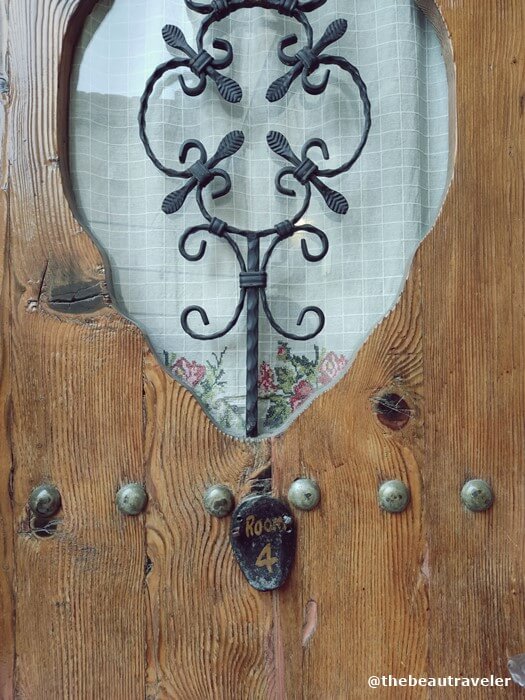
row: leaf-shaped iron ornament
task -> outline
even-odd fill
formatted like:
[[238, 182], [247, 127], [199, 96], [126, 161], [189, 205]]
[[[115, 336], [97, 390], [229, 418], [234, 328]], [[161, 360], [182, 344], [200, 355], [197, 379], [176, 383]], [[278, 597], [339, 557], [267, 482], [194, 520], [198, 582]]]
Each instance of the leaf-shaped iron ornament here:
[[[190, 305], [181, 312], [181, 326], [194, 339], [210, 340], [222, 337], [236, 326], [242, 313], [246, 309], [246, 435], [254, 438], [258, 433], [258, 377], [259, 317], [260, 305], [269, 324], [281, 335], [291, 340], [307, 340], [319, 334], [326, 323], [323, 311], [318, 306], [305, 306], [298, 315], [297, 326], [302, 326], [307, 317], [315, 321], [313, 328], [303, 330], [301, 334], [283, 328], [273, 316], [266, 293], [269, 265], [274, 252], [281, 243], [297, 233], [301, 233], [301, 252], [306, 262], [315, 263], [323, 259], [329, 251], [329, 239], [321, 229], [301, 222], [311, 202], [312, 187], [320, 193], [329, 209], [338, 214], [347, 214], [349, 203], [342, 194], [329, 187], [324, 181], [349, 170], [363, 152], [371, 126], [370, 104], [365, 84], [356, 68], [344, 58], [324, 53], [325, 49], [343, 36], [347, 29], [347, 20], [338, 19], [330, 23], [318, 41], [314, 43], [313, 32], [307, 13], [322, 6], [327, 0], [213, 0], [209, 3], [185, 0], [187, 7], [205, 16], [196, 35], [196, 50], [190, 46], [181, 30], [174, 25], [165, 25], [161, 33], [167, 45], [179, 54], [157, 67], [148, 80], [141, 98], [139, 116], [139, 131], [146, 153], [155, 166], [167, 176], [186, 180], [183, 185], [166, 196], [161, 209], [167, 214], [174, 214], [183, 206], [189, 194], [194, 192], [204, 223], [187, 228], [179, 239], [179, 251], [186, 260], [196, 262], [202, 260], [207, 250], [206, 236], [221, 239], [233, 250], [239, 267], [239, 298], [230, 320], [225, 327], [217, 331], [205, 332], [191, 328], [190, 317], [198, 316], [204, 327], [211, 325], [205, 309], [198, 305]], [[241, 230], [209, 213], [203, 199], [203, 190], [219, 178], [223, 183], [212, 191], [212, 200], [226, 195], [231, 191], [231, 176], [217, 164], [238, 152], [244, 142], [244, 134], [238, 130], [231, 131], [221, 141], [214, 154], [209, 158], [203, 143], [191, 138], [181, 145], [178, 157], [183, 169], [169, 168], [157, 159], [147, 136], [146, 117], [149, 101], [155, 85], [166, 72], [186, 67], [198, 78], [197, 85], [191, 86], [179, 75], [182, 91], [189, 96], [199, 95], [205, 90], [208, 79], [214, 82], [221, 96], [231, 104], [242, 100], [242, 90], [234, 80], [220, 73], [233, 62], [232, 45], [224, 39], [215, 39], [212, 46], [225, 54], [217, 59], [204, 49], [204, 41], [211, 26], [234, 11], [254, 7], [273, 10], [299, 21], [306, 35], [306, 44], [292, 56], [284, 50], [298, 42], [294, 33], [281, 40], [278, 51], [279, 58], [290, 70], [271, 84], [265, 95], [270, 103], [282, 99], [299, 76], [304, 91], [317, 96], [327, 88], [331, 72], [327, 68], [320, 82], [314, 83], [310, 77], [320, 66], [336, 66], [348, 74], [358, 89], [363, 106], [364, 127], [356, 150], [346, 162], [335, 168], [320, 168], [307, 154], [314, 148], [319, 149], [324, 160], [330, 159], [327, 144], [321, 138], [311, 138], [302, 147], [299, 158], [284, 135], [276, 130], [267, 134], [268, 147], [289, 164], [279, 170], [274, 184], [280, 194], [295, 197], [296, 191], [282, 183], [286, 176], [292, 176], [304, 189], [303, 201], [294, 216], [263, 230]], [[263, 590], [280, 585], [287, 575], [287, 563], [272, 583], [269, 578], [259, 587]], [[189, 151], [198, 151], [198, 158], [189, 166], [185, 166]], [[260, 241], [269, 236], [270, 242], [261, 261]], [[313, 236], [321, 249], [312, 253], [308, 242]], [[269, 499], [264, 508], [282, 508], [279, 502]], [[242, 237], [247, 243], [246, 254], [241, 249], [236, 237]], [[200, 239], [196, 249], [190, 250], [194, 236]]]
[[318, 176], [320, 171], [316, 164], [307, 156], [308, 151], [314, 147], [320, 148], [324, 158], [329, 159], [327, 144], [321, 139], [311, 139], [303, 146], [300, 159], [294, 153], [284, 135], [276, 131], [270, 131], [267, 136], [267, 142], [272, 151], [279, 155], [295, 167], [284, 167], [276, 174], [275, 183], [277, 191], [288, 196], [296, 196], [296, 192], [282, 184], [283, 177], [290, 174], [302, 185], [309, 188], [310, 184], [319, 191], [329, 208], [337, 214], [346, 214], [348, 210], [348, 202], [344, 196], [325, 185]]
[[222, 160], [231, 156], [240, 149], [244, 141], [244, 134], [240, 131], [232, 131], [222, 139], [214, 155], [208, 160], [205, 148], [198, 140], [188, 140], [181, 147], [179, 155], [180, 162], [184, 164], [188, 153], [191, 149], [199, 150], [200, 156], [188, 169], [189, 182], [179, 189], [167, 195], [162, 204], [162, 209], [165, 214], [172, 214], [180, 209], [188, 195], [197, 187], [198, 192], [197, 197], [202, 198], [202, 190], [217, 178], [222, 178], [223, 186], [212, 193], [212, 198], [216, 199], [225, 195], [231, 190], [231, 181], [227, 172], [220, 168], [214, 167]]
[[293, 66], [290, 71], [273, 82], [267, 90], [266, 97], [270, 102], [274, 102], [282, 98], [288, 91], [293, 82], [302, 74], [302, 82], [304, 90], [312, 95], [321, 94], [326, 89], [331, 71], [326, 71], [320, 83], [312, 83], [308, 77], [317, 69], [323, 60], [322, 51], [343, 36], [347, 29], [347, 22], [343, 19], [337, 19], [329, 25], [320, 39], [311, 48], [307, 45], [301, 49], [293, 56], [286, 54], [284, 49], [297, 43], [298, 39], [297, 35], [293, 34], [287, 36], [281, 40], [278, 51], [279, 58], [283, 64]]
[[180, 29], [173, 25], [164, 25], [162, 35], [168, 46], [185, 54], [189, 58], [185, 64], [199, 79], [197, 85], [192, 87], [187, 84], [183, 76], [179, 75], [179, 81], [184, 92], [190, 96], [197, 96], [205, 90], [207, 77], [211, 79], [216, 83], [219, 92], [224, 99], [231, 103], [238, 103], [242, 98], [242, 91], [239, 85], [232, 79], [223, 75], [217, 71], [229, 66], [233, 59], [233, 51], [230, 43], [222, 39], [215, 39], [213, 43], [214, 48], [224, 51], [226, 55], [223, 59], [217, 59], [203, 49], [196, 51], [189, 45]]

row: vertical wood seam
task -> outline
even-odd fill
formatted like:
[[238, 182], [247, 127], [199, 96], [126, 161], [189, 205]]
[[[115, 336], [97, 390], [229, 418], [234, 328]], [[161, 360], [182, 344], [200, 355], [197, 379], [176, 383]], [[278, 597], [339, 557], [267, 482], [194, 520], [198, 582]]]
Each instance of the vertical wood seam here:
[[0, 625], [2, 632], [2, 643], [7, 649], [6, 671], [4, 677], [0, 679], [0, 694], [6, 693], [6, 700], [14, 695], [16, 672], [16, 568], [14, 523], [14, 473], [15, 465], [13, 448], [11, 439], [12, 405], [10, 371], [12, 354], [10, 301], [11, 297], [10, 232], [10, 165], [8, 155], [9, 83], [10, 78], [8, 44], [8, 0], [0, 0], [0, 126], [1, 130], [0, 153], [1, 196], [5, 204], [0, 203], [0, 211], [4, 209], [1, 224], [3, 229], [2, 256], [3, 268], [0, 272], [2, 283], [0, 292], [2, 299], [1, 317], [3, 330], [1, 344], [2, 366], [0, 391], [2, 395], [2, 430], [5, 443], [5, 463], [0, 464], [0, 470], [6, 477], [1, 481], [6, 485], [4, 507], [0, 507], [0, 516], [5, 542], [4, 553], [11, 561], [2, 562], [3, 591], [0, 612], [4, 617]]

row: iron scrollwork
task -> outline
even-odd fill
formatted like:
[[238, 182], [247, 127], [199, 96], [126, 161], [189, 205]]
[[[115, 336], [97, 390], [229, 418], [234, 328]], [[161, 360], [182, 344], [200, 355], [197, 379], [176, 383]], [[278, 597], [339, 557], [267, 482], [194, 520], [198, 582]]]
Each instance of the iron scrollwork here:
[[[239, 266], [239, 299], [231, 319], [223, 329], [208, 334], [194, 330], [188, 321], [193, 313], [198, 315], [204, 327], [210, 325], [207, 313], [201, 306], [191, 305], [182, 312], [181, 323], [185, 332], [194, 339], [210, 340], [222, 337], [234, 328], [246, 307], [246, 436], [257, 436], [259, 317], [259, 301], [270, 325], [281, 335], [292, 340], [308, 340], [319, 334], [325, 325], [325, 315], [318, 306], [306, 306], [299, 314], [297, 325], [301, 327], [307, 314], [315, 315], [317, 322], [314, 331], [298, 334], [284, 329], [273, 316], [266, 293], [269, 263], [274, 252], [281, 242], [298, 233], [316, 236], [321, 248], [318, 253], [312, 253], [305, 238], [301, 239], [301, 252], [307, 262], [321, 261], [329, 251], [329, 239], [320, 228], [300, 222], [311, 202], [312, 188], [318, 191], [329, 208], [337, 214], [346, 215], [349, 206], [345, 197], [323, 182], [349, 170], [360, 156], [366, 144], [371, 126], [371, 108], [366, 86], [357, 68], [343, 57], [325, 53], [326, 49], [343, 36], [347, 29], [347, 21], [341, 18], [331, 22], [319, 40], [314, 43], [313, 30], [306, 14], [325, 4], [326, 0], [213, 0], [209, 3], [184, 0], [188, 8], [205, 16], [197, 33], [195, 49], [189, 45], [180, 28], [167, 24], [161, 32], [168, 47], [182, 54], [158, 66], [148, 80], [141, 98], [139, 117], [139, 131], [146, 153], [155, 166], [168, 177], [183, 179], [186, 183], [166, 196], [161, 208], [167, 215], [177, 212], [193, 191], [204, 222], [186, 229], [179, 239], [179, 251], [186, 260], [196, 262], [204, 257], [208, 243], [201, 238], [197, 251], [191, 252], [187, 247], [190, 238], [205, 232], [223, 240], [233, 250]], [[220, 72], [232, 63], [234, 55], [231, 44], [223, 39], [215, 39], [213, 47], [224, 54], [218, 59], [204, 49], [205, 36], [211, 26], [237, 10], [254, 7], [273, 10], [299, 21], [306, 33], [306, 44], [292, 56], [284, 51], [299, 42], [297, 36], [292, 34], [282, 39], [278, 49], [279, 60], [290, 69], [267, 88], [266, 98], [270, 103], [282, 99], [300, 76], [303, 90], [314, 95], [322, 94], [329, 83], [330, 71], [327, 67], [320, 82], [312, 82], [311, 75], [322, 66], [336, 66], [348, 73], [358, 90], [363, 107], [364, 125], [359, 143], [351, 158], [337, 168], [321, 168], [308, 154], [318, 148], [324, 160], [330, 159], [327, 144], [322, 138], [311, 138], [302, 147], [300, 157], [295, 153], [285, 136], [277, 131], [270, 131], [266, 137], [269, 148], [288, 163], [276, 175], [275, 184], [277, 192], [294, 198], [297, 191], [283, 184], [284, 177], [292, 176], [304, 189], [303, 200], [296, 215], [264, 230], [241, 230], [211, 214], [204, 203], [202, 191], [219, 179], [221, 183], [212, 190], [212, 199], [226, 195], [231, 189], [230, 175], [218, 164], [237, 152], [245, 142], [242, 131], [232, 131], [223, 138], [214, 154], [210, 157], [201, 141], [191, 139], [182, 144], [179, 154], [181, 169], [170, 168], [159, 161], [152, 149], [146, 132], [146, 116], [150, 97], [157, 82], [170, 70], [187, 67], [198, 79], [196, 86], [189, 86], [182, 75], [178, 75], [182, 90], [189, 96], [199, 95], [205, 90], [208, 80], [214, 82], [221, 97], [229, 103], [239, 103], [243, 93], [237, 82]], [[261, 261], [260, 242], [265, 236], [272, 239]], [[247, 255], [243, 254], [237, 240], [239, 236], [247, 241]], [[187, 166], [188, 155], [196, 150], [197, 159]]]

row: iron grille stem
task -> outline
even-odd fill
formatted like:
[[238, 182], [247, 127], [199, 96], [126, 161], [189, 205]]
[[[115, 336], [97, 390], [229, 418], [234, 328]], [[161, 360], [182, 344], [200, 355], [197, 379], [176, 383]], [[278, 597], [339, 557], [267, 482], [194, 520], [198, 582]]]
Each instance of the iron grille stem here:
[[[246, 361], [246, 437], [256, 437], [258, 433], [258, 396], [259, 334], [259, 287], [249, 287], [247, 291]], [[247, 266], [249, 272], [258, 272], [260, 264], [260, 238], [251, 235], [248, 239]]]

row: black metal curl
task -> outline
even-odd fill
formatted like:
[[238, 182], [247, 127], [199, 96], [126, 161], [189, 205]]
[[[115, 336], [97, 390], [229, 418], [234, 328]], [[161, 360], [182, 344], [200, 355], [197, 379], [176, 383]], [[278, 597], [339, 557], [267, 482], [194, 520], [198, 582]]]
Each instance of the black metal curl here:
[[[202, 259], [206, 251], [207, 242], [202, 240], [197, 254], [190, 254], [185, 247], [189, 236], [199, 231], [207, 231], [220, 238], [224, 239], [230, 246], [234, 252], [240, 267], [241, 274], [246, 272], [246, 266], [241, 252], [238, 245], [231, 237], [227, 231], [227, 224], [215, 218], [209, 225], [191, 227], [185, 231], [179, 242], [179, 250], [185, 259], [192, 261], [197, 261]], [[210, 334], [199, 333], [191, 329], [188, 322], [189, 314], [198, 313], [204, 326], [208, 326], [210, 322], [207, 314], [203, 307], [196, 305], [190, 305], [181, 312], [181, 325], [186, 334], [197, 340], [212, 340], [222, 337], [232, 330], [236, 325], [244, 308], [247, 290], [241, 286], [238, 303], [231, 319], [223, 329]]]
[[204, 239], [200, 241], [199, 248], [196, 253], [191, 253], [187, 250], [186, 245], [189, 238], [194, 234], [204, 231], [208, 231], [209, 227], [205, 225], [198, 225], [196, 226], [192, 226], [185, 230], [179, 240], [178, 247], [180, 254], [187, 260], [193, 262], [199, 261], [204, 257], [207, 247], [207, 243]]
[[192, 330], [188, 323], [188, 318], [190, 314], [196, 312], [200, 315], [203, 325], [208, 326], [210, 322], [206, 312], [201, 306], [193, 305], [186, 307], [181, 314], [181, 325], [186, 334], [196, 340], [213, 340], [222, 337], [231, 331], [236, 325], [243, 310], [246, 296], [246, 289], [241, 289], [239, 300], [231, 320], [223, 329], [214, 333], [208, 334], [199, 333]]
[[179, 240], [178, 248], [181, 255], [188, 261], [200, 261], [204, 256], [207, 246], [207, 241], [201, 240], [197, 253], [190, 253], [186, 247], [189, 238], [193, 235], [199, 232], [207, 232], [219, 238], [224, 238], [228, 241], [236, 256], [241, 271], [246, 271], [246, 267], [242, 253], [238, 245], [231, 237], [228, 224], [214, 216], [209, 223], [192, 226], [186, 229]]
[[249, 7], [254, 7], [259, 6], [268, 9], [274, 9], [279, 10], [284, 14], [297, 10], [304, 12], [309, 12], [318, 8], [325, 4], [328, 0], [308, 0], [301, 2], [297, 0], [268, 0], [264, 3], [256, 0], [214, 0], [210, 3], [199, 3], [194, 0], [185, 0], [185, 4], [192, 10], [202, 14], [213, 14], [221, 19], [230, 13], [241, 8], [238, 6]]
[[176, 68], [188, 65], [188, 59], [184, 59], [174, 58], [158, 66], [148, 79], [143, 93], [140, 100], [140, 108], [138, 117], [139, 127], [139, 135], [144, 147], [146, 154], [158, 170], [170, 177], [188, 178], [190, 175], [187, 170], [180, 170], [169, 168], [161, 163], [154, 153], [148, 138], [146, 128], [146, 116], [149, 104], [149, 100], [156, 84], [165, 73]]
[[[319, 41], [310, 50], [307, 45], [292, 57], [283, 52], [285, 48], [297, 42], [297, 35], [289, 35], [282, 40], [278, 50], [280, 61], [285, 64], [293, 66], [292, 70], [272, 83], [266, 92], [266, 98], [271, 102], [277, 101], [285, 95], [296, 78], [302, 75], [303, 88], [311, 94], [319, 94], [324, 91], [328, 83], [330, 71], [326, 71], [325, 75], [320, 84], [314, 84], [309, 81], [308, 76], [321, 65], [335, 65], [349, 74], [358, 89], [363, 108], [364, 124], [360, 141], [351, 158], [337, 168], [329, 169], [318, 169], [317, 174], [322, 177], [333, 177], [349, 170], [360, 156], [367, 142], [371, 127], [371, 106], [366, 85], [363, 80], [358, 69], [345, 58], [333, 55], [321, 54], [322, 50], [342, 36], [345, 32], [347, 27], [346, 20], [340, 19], [331, 23]], [[324, 157], [328, 160], [326, 145], [321, 139], [309, 140], [322, 148]]]
[[[318, 228], [309, 224], [294, 226], [289, 221], [276, 225], [277, 235], [268, 248], [262, 260], [261, 270], [266, 272], [271, 258], [277, 246], [284, 240], [299, 232], [304, 231], [315, 234], [321, 242], [321, 249], [319, 253], [311, 253], [305, 239], [301, 239], [301, 251], [304, 258], [310, 262], [319, 262], [326, 256], [329, 250], [329, 243], [326, 234]], [[261, 292], [261, 300], [264, 313], [270, 324], [278, 333], [291, 340], [308, 340], [313, 338], [321, 332], [325, 324], [325, 315], [318, 306], [308, 306], [303, 308], [300, 313], [297, 322], [298, 327], [302, 324], [307, 313], [312, 312], [318, 316], [318, 324], [314, 331], [303, 335], [295, 334], [284, 329], [275, 319], [271, 311], [264, 288]]]
[[[340, 215], [348, 211], [347, 198], [326, 185], [321, 178], [330, 178], [349, 170], [361, 154], [367, 141], [371, 125], [371, 109], [366, 87], [357, 68], [343, 58], [322, 53], [328, 46], [342, 37], [348, 27], [346, 21], [340, 18], [331, 23], [317, 42], [313, 44], [313, 31], [306, 13], [323, 6], [327, 0], [213, 0], [207, 3], [185, 0], [189, 8], [205, 16], [198, 31], [195, 51], [187, 42], [181, 30], [173, 25], [166, 25], [161, 33], [169, 47], [185, 54], [159, 66], [148, 80], [140, 102], [139, 121], [140, 136], [148, 156], [155, 166], [168, 176], [188, 180], [183, 186], [167, 195], [161, 206], [166, 215], [178, 211], [192, 190], [205, 222], [186, 229], [179, 240], [179, 253], [188, 261], [197, 262], [203, 259], [207, 249], [207, 241], [202, 237], [195, 253], [188, 250], [188, 243], [193, 235], [208, 234], [226, 241], [235, 254], [239, 268], [239, 298], [232, 317], [223, 329], [207, 334], [193, 330], [189, 324], [190, 314], [198, 314], [204, 327], [209, 325], [209, 319], [204, 307], [190, 304], [181, 314], [181, 327], [190, 337], [200, 340], [213, 340], [224, 336], [236, 326], [244, 309], [247, 317], [246, 372], [246, 435], [252, 437], [257, 435], [259, 316], [259, 300], [270, 326], [284, 337], [293, 340], [308, 340], [318, 335], [325, 326], [325, 315], [318, 306], [305, 306], [298, 315], [297, 325], [301, 327], [308, 313], [317, 316], [316, 329], [301, 335], [284, 329], [273, 316], [266, 293], [269, 265], [277, 246], [297, 233], [304, 232], [316, 236], [321, 246], [319, 252], [312, 252], [305, 237], [300, 242], [301, 252], [306, 262], [317, 263], [328, 254], [329, 240], [322, 230], [312, 225], [300, 222], [310, 206], [313, 186], [319, 191], [329, 208]], [[224, 169], [217, 167], [221, 161], [237, 152], [244, 142], [242, 131], [232, 131], [223, 138], [213, 156], [209, 159], [204, 144], [195, 139], [189, 139], [180, 147], [179, 160], [184, 166], [191, 150], [198, 151], [198, 157], [192, 164], [181, 170], [166, 167], [155, 156], [146, 133], [146, 116], [149, 100], [155, 85], [165, 73], [176, 68], [187, 67], [198, 79], [196, 86], [188, 85], [181, 74], [179, 80], [183, 91], [190, 96], [202, 94], [208, 78], [214, 81], [223, 98], [234, 104], [242, 98], [242, 92], [237, 82], [218, 72], [233, 63], [232, 45], [224, 39], [215, 39], [212, 46], [225, 54], [222, 58], [215, 58], [203, 48], [206, 34], [211, 25], [238, 10], [253, 7], [275, 10], [298, 21], [306, 31], [306, 44], [292, 56], [284, 50], [297, 43], [297, 37], [294, 33], [281, 40], [278, 51], [281, 62], [290, 67], [289, 71], [274, 82], [267, 90], [267, 98], [271, 103], [282, 98], [300, 75], [304, 91], [316, 95], [322, 93], [328, 85], [330, 71], [328, 67], [319, 83], [313, 82], [310, 77], [321, 65], [335, 65], [348, 73], [357, 87], [362, 101], [365, 121], [360, 141], [351, 158], [337, 168], [321, 168], [308, 156], [311, 149], [318, 148], [324, 160], [330, 159], [327, 144], [322, 138], [311, 138], [302, 146], [300, 158], [293, 150], [284, 135], [271, 130], [266, 137], [270, 149], [290, 163], [277, 173], [275, 183], [277, 191], [288, 196], [296, 196], [295, 190], [282, 184], [285, 176], [293, 176], [304, 189], [304, 200], [295, 215], [268, 228], [255, 231], [239, 229], [212, 215], [204, 204], [203, 191], [214, 181], [221, 178], [223, 184], [212, 192], [213, 200], [231, 191], [231, 178]], [[260, 256], [260, 240], [265, 237], [273, 237], [261, 261]], [[247, 254], [243, 254], [233, 236], [240, 236], [247, 241]]]
[[291, 222], [287, 221], [279, 224], [275, 227], [277, 235], [268, 248], [263, 258], [261, 266], [261, 270], [266, 271], [271, 257], [276, 247], [284, 240], [302, 231], [315, 234], [319, 239], [321, 243], [321, 249], [319, 253], [311, 253], [308, 247], [307, 241], [303, 238], [301, 241], [301, 251], [304, 258], [310, 262], [319, 262], [326, 256], [329, 250], [329, 242], [325, 233], [320, 229], [310, 224], [294, 225]]
[[297, 325], [301, 326], [307, 313], [312, 312], [318, 317], [318, 323], [316, 327], [312, 332], [301, 335], [293, 333], [284, 329], [275, 319], [270, 309], [265, 290], [260, 291], [262, 305], [265, 315], [273, 329], [287, 339], [298, 341], [304, 341], [309, 340], [315, 337], [323, 330], [326, 321], [324, 313], [318, 306], [308, 306], [303, 308], [300, 313], [297, 320]]
[[368, 139], [372, 123], [371, 112], [371, 105], [366, 86], [360, 74], [359, 70], [344, 58], [337, 56], [327, 55], [320, 58], [320, 63], [327, 63], [337, 65], [351, 75], [358, 88], [363, 106], [365, 122], [360, 142], [357, 147], [351, 158], [343, 164], [337, 168], [320, 170], [319, 175], [323, 177], [332, 177], [348, 171], [360, 157], [364, 149]]

